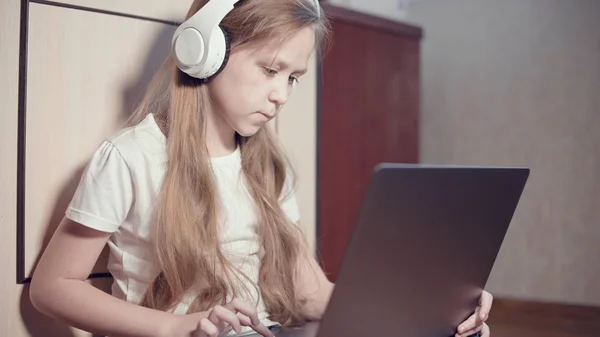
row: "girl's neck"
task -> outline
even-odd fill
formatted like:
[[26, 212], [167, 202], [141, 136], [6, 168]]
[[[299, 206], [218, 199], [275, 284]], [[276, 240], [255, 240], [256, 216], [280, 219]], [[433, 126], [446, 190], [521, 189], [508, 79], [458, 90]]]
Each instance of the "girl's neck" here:
[[213, 158], [226, 156], [235, 151], [237, 147], [236, 132], [217, 114], [207, 114], [206, 126], [205, 130], [206, 134], [207, 149], [210, 157]]

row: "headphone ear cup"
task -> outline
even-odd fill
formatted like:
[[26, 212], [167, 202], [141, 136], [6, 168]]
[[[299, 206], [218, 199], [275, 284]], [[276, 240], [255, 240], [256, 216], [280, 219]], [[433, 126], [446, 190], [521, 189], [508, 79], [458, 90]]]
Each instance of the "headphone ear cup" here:
[[195, 28], [188, 28], [179, 33], [176, 38], [173, 45], [173, 52], [175, 59], [182, 70], [187, 67], [194, 67], [199, 65], [206, 51], [204, 47], [204, 41], [202, 36]]

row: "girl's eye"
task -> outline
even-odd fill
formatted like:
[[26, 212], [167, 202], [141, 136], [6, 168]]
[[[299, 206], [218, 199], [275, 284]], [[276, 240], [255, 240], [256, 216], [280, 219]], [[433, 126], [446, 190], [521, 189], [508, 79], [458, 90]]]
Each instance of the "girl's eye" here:
[[[269, 76], [274, 76], [278, 74], [278, 71], [274, 69], [266, 67], [263, 67], [265, 73]], [[299, 81], [298, 77], [292, 76], [290, 76], [288, 80], [289, 84], [297, 84]]]

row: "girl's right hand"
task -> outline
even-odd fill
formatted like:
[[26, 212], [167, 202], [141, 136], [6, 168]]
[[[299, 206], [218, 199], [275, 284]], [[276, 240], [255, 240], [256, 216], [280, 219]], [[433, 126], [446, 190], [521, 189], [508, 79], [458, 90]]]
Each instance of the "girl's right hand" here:
[[240, 333], [243, 326], [250, 327], [262, 336], [267, 337], [273, 337], [273, 333], [259, 321], [255, 308], [242, 301], [234, 300], [223, 306], [217, 306], [207, 312], [196, 313], [180, 316], [180, 320], [174, 324], [172, 332], [168, 337], [215, 337], [224, 332], [230, 327], [237, 333]]

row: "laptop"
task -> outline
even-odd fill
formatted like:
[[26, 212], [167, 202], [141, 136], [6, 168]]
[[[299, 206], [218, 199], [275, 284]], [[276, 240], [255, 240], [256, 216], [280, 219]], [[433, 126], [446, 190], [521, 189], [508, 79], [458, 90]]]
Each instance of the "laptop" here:
[[[514, 167], [486, 167], [383, 163], [375, 167], [337, 278], [334, 291], [322, 320], [295, 329], [281, 328], [274, 334], [279, 337], [453, 337], [457, 326], [472, 314], [489, 276], [520, 199], [530, 172], [528, 168]], [[246, 336], [259, 336], [254, 333]]]

